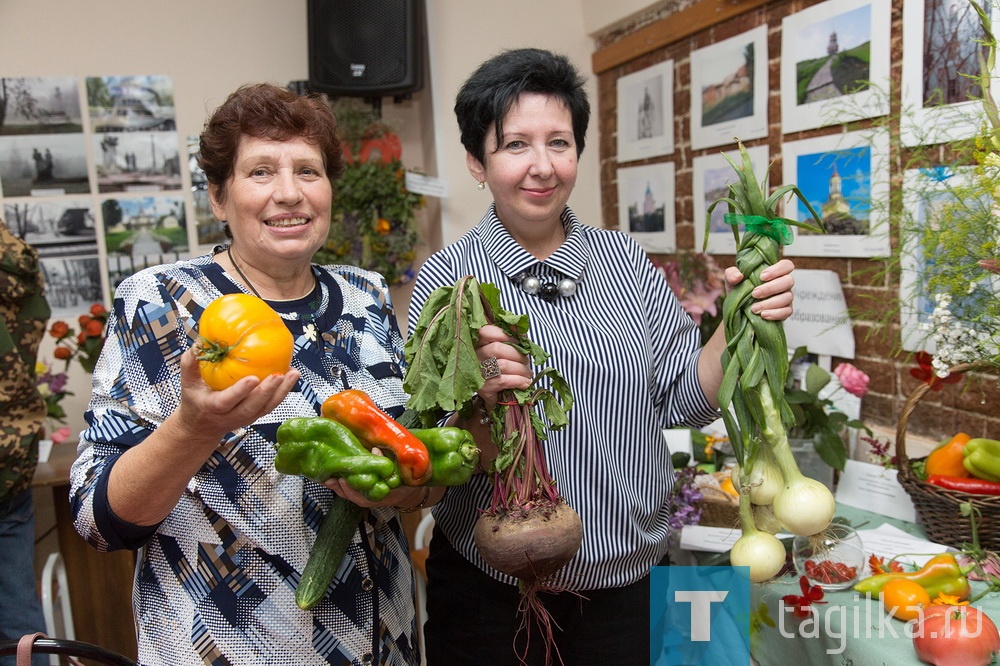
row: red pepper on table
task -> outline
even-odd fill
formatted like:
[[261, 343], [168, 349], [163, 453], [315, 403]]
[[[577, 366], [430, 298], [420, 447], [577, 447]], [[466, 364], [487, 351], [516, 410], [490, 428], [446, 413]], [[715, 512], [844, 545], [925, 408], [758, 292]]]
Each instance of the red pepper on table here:
[[396, 459], [403, 483], [412, 486], [419, 486], [431, 479], [433, 472], [430, 456], [426, 446], [417, 437], [379, 408], [364, 391], [349, 389], [335, 394], [326, 399], [321, 408], [322, 416], [335, 420], [345, 426], [368, 448], [377, 447], [385, 450]]
[[1000, 495], [1000, 482], [991, 481], [975, 478], [956, 477], [944, 475], [930, 475], [927, 479], [927, 483], [947, 489], [974, 494], [991, 495]]

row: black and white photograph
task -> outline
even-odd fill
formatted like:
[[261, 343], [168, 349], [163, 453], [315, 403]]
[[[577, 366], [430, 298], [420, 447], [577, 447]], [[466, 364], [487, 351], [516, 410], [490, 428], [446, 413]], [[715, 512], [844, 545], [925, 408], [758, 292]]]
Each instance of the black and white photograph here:
[[91, 136], [98, 190], [103, 193], [179, 190], [182, 186], [180, 153], [177, 132], [123, 132], [119, 133], [96, 133]]
[[0, 115], [0, 135], [33, 134], [55, 134], [60, 133], [79, 134], [83, 132], [82, 116], [77, 81], [72, 77], [14, 77], [0, 79], [0, 106], [4, 111]]
[[42, 257], [65, 256], [87, 253], [98, 254], [96, 220], [90, 199], [59, 198], [51, 200], [24, 199], [20, 200], [4, 200], [3, 217], [12, 232], [36, 248]]
[[87, 311], [91, 304], [107, 302], [103, 290], [99, 257], [95, 253], [48, 257], [43, 256], [40, 261], [43, 276], [46, 286], [46, 298], [52, 311], [51, 319], [73, 320], [82, 312]]
[[88, 105], [92, 131], [101, 133], [147, 131], [176, 131], [173, 83], [168, 76], [126, 76], [90, 77], [86, 79]]
[[650, 165], [618, 169], [617, 173], [619, 204], [619, 224], [621, 230], [633, 236], [648, 253], [667, 253], [676, 251], [676, 230], [674, 197], [675, 185], [675, 168], [672, 161]]
[[691, 111], [690, 118], [691, 146], [693, 150], [722, 145], [732, 144], [734, 136], [746, 141], [767, 136], [768, 130], [767, 100], [768, 96], [768, 67], [767, 26], [763, 25], [744, 33], [691, 52]]
[[673, 106], [673, 59], [658, 64], [619, 78], [617, 84], [617, 162], [632, 161], [670, 154], [674, 151]]
[[52, 196], [71, 194], [89, 194], [91, 190], [88, 174], [84, 134], [17, 134], [0, 136], [0, 181], [3, 197]]
[[888, 113], [890, 20], [891, 4], [888, 0], [830, 0], [785, 17], [782, 22], [781, 95], [782, 132], [787, 133], [828, 126], [850, 121], [881, 116]]
[[[978, 78], [982, 73], [980, 56], [985, 57], [984, 35], [978, 14], [972, 2], [955, 3], [942, 0], [904, 0], [903, 27], [902, 105], [900, 123], [901, 140], [906, 146], [929, 145], [969, 138], [975, 135], [982, 119], [981, 88]], [[987, 16], [995, 13], [991, 2], [976, 2]], [[995, 79], [999, 71], [995, 69], [991, 74]]]
[[149, 197], [135, 198], [113, 198], [104, 200], [101, 205], [110, 287], [112, 292], [124, 278], [149, 266], [175, 262], [190, 255], [184, 198], [180, 196], [162, 197]]

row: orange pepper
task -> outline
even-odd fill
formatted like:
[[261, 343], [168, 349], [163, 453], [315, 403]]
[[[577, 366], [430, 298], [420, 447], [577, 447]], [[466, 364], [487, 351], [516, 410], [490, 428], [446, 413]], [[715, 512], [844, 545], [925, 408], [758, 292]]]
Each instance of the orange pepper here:
[[965, 444], [972, 438], [964, 432], [960, 432], [930, 453], [925, 462], [925, 468], [927, 475], [939, 475], [957, 477], [967, 477], [971, 476], [963, 464], [963, 451]]
[[723, 491], [731, 495], [738, 496], [739, 494], [735, 487], [731, 477], [727, 476], [720, 482], [720, 486]]

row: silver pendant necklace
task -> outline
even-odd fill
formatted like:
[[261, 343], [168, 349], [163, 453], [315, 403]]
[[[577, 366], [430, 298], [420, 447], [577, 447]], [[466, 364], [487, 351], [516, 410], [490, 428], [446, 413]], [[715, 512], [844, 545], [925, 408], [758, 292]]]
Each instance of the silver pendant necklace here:
[[[314, 319], [319, 309], [321, 289], [319, 289], [318, 281], [314, 274], [314, 298], [308, 307], [310, 312], [307, 316], [300, 313], [293, 313], [294, 318], [301, 320], [309, 319], [310, 320]], [[231, 246], [227, 246], [226, 252], [229, 259], [241, 279], [255, 296], [266, 301], [260, 294], [243, 272], [235, 261], [231, 252]]]

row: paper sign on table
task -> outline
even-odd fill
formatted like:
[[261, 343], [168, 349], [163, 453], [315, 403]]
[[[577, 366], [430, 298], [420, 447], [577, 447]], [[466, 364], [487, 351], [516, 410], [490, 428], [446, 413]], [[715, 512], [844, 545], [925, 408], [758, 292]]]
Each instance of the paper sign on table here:
[[898, 562], [911, 563], [919, 567], [935, 555], [951, 550], [948, 546], [936, 543], [917, 537], [891, 525], [883, 524], [877, 528], [857, 531], [867, 555], [873, 554], [883, 558], [887, 561], [898, 557]]
[[[724, 528], [695, 525], [689, 525], [682, 528], [680, 544], [681, 549], [706, 552], [727, 552], [743, 533], [737, 528]], [[780, 539], [788, 538], [794, 535], [784, 533], [780, 533], [774, 536]]]
[[910, 497], [897, 480], [898, 470], [888, 469], [881, 466], [854, 460], [847, 460], [837, 486], [836, 502], [909, 522], [916, 522], [916, 513]]

